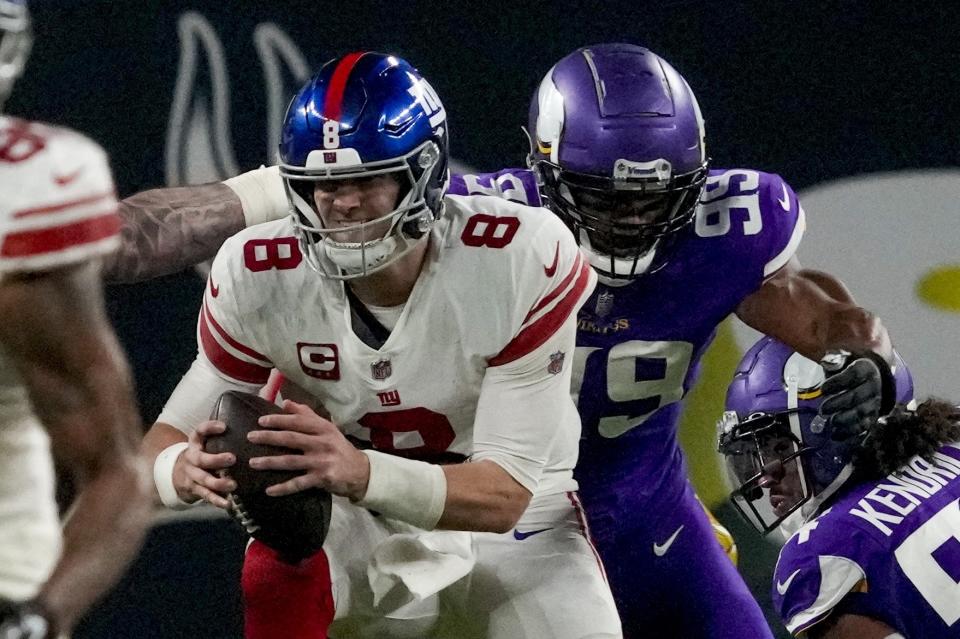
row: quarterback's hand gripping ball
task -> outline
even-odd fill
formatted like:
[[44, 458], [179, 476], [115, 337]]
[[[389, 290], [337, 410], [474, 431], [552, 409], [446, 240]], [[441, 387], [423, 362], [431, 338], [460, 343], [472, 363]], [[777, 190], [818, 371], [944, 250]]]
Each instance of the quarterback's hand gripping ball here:
[[214, 454], [228, 452], [235, 454], [236, 464], [221, 472], [236, 481], [237, 489], [228, 496], [231, 503], [230, 512], [244, 527], [251, 536], [277, 551], [286, 562], [295, 563], [318, 552], [322, 546], [329, 527], [331, 511], [331, 495], [322, 489], [314, 488], [281, 497], [273, 497], [266, 494], [266, 487], [290, 480], [301, 472], [295, 471], [258, 470], [250, 468], [250, 459], [256, 457], [297, 454], [296, 450], [249, 442], [247, 435], [252, 431], [262, 429], [257, 420], [263, 415], [283, 413], [279, 407], [255, 395], [236, 391], [227, 391], [217, 400], [210, 419], [224, 422], [226, 428], [223, 433], [206, 439], [203, 450]]

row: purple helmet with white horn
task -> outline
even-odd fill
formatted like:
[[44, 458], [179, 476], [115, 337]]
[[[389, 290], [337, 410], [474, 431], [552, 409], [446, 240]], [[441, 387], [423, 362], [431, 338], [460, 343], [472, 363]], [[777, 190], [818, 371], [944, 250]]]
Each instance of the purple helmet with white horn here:
[[684, 78], [664, 60], [647, 49], [635, 45], [614, 43], [582, 47], [562, 59], [546, 74], [531, 102], [529, 125], [531, 148], [529, 164], [538, 174], [548, 206], [568, 224], [596, 270], [608, 279], [625, 281], [651, 271], [665, 263], [671, 238], [692, 220], [706, 180], [708, 164], [704, 142], [704, 125], [696, 98]]

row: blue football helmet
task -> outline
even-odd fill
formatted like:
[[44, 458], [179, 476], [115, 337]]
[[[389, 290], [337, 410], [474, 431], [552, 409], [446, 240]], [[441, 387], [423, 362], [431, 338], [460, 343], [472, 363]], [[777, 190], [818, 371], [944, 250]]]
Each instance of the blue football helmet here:
[[664, 60], [647, 49], [631, 44], [608, 43], [580, 48], [558, 62], [543, 79], [531, 102], [529, 118], [530, 153], [528, 163], [538, 176], [547, 206], [566, 222], [602, 279], [612, 284], [623, 283], [666, 264], [668, 243], [693, 219], [708, 173], [703, 121], [696, 98], [684, 78]]
[[27, 7], [26, 0], [0, 0], [0, 109], [9, 96], [15, 81], [23, 72], [32, 44], [32, 36], [30, 18]]
[[[279, 150], [281, 174], [295, 214], [295, 222], [308, 264], [326, 276], [338, 279], [362, 277], [385, 267], [409, 251], [443, 213], [443, 198], [449, 179], [448, 135], [445, 109], [431, 86], [408, 62], [391, 55], [369, 52], [355, 52], [330, 61], [294, 96], [284, 119]], [[385, 174], [395, 175], [401, 185], [400, 197], [395, 209], [383, 217], [347, 227], [326, 228], [316, 208], [313, 195], [318, 182], [358, 179]], [[337, 236], [350, 233], [361, 238], [358, 242], [337, 241]], [[387, 225], [389, 229], [370, 240], [368, 234]]]
[[[818, 412], [823, 399], [821, 388], [827, 376], [821, 365], [810, 360], [770, 337], [763, 337], [747, 352], [739, 364], [726, 396], [726, 411], [718, 423], [719, 452], [723, 454], [730, 482], [735, 487], [731, 495], [732, 502], [759, 531], [769, 533], [799, 510], [804, 518], [816, 513], [824, 501], [832, 495], [851, 477], [853, 453], [863, 441], [862, 435], [834, 441], [830, 424]], [[913, 384], [911, 374], [898, 353], [893, 369], [898, 403], [913, 405]]]

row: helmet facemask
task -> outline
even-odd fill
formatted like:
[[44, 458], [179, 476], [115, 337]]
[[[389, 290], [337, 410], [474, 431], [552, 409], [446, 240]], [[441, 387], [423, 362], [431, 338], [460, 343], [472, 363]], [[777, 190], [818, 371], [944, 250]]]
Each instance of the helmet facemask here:
[[[674, 176], [666, 159], [643, 164], [619, 159], [614, 168], [614, 177], [604, 177], [563, 170], [561, 166], [545, 159], [536, 159], [531, 161], [540, 179], [547, 206], [560, 216], [571, 230], [595, 269], [613, 283], [625, 283], [641, 275], [656, 271], [665, 264], [669, 245], [678, 233], [692, 221], [706, 180], [706, 164], [687, 174]], [[633, 177], [637, 172], [646, 174], [642, 177]]]
[[25, 4], [8, 0], [0, 0], [0, 108], [12, 90], [13, 84], [22, 73], [29, 55], [32, 44], [32, 36], [29, 15]]
[[735, 487], [731, 495], [732, 503], [755, 528], [765, 534], [774, 530], [812, 498], [814, 493], [805, 465], [805, 457], [814, 450], [803, 445], [791, 422], [797, 422], [798, 409], [773, 414], [757, 412], [740, 421], [736, 412], [727, 410], [718, 423], [719, 439], [719, 452], [724, 455], [725, 465], [731, 485]]
[[[408, 253], [431, 227], [438, 217], [442, 206], [442, 198], [435, 202], [427, 202], [430, 185], [440, 171], [446, 172], [442, 155], [434, 142], [428, 140], [406, 155], [388, 160], [335, 167], [304, 168], [281, 164], [280, 169], [294, 212], [294, 224], [308, 264], [324, 276], [344, 280], [362, 277], [379, 271]], [[394, 176], [401, 186], [395, 209], [377, 218], [348, 226], [328, 228], [319, 214], [314, 199], [315, 188], [322, 182], [365, 179], [382, 175]]]

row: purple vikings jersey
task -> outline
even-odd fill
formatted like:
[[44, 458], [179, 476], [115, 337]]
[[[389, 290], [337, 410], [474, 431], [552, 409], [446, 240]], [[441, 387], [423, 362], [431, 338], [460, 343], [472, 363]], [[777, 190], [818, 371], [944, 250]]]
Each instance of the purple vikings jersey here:
[[[804, 215], [794, 192], [779, 176], [747, 169], [711, 170], [694, 222], [677, 235], [665, 266], [619, 287], [600, 284], [580, 312], [572, 388], [583, 423], [580, 458], [576, 472], [594, 540], [605, 563], [626, 633], [657, 618], [677, 628], [677, 636], [753, 637], [763, 622], [762, 614], [735, 570], [720, 549], [690, 487], [677, 433], [682, 398], [696, 381], [702, 357], [714, 336], [718, 325], [793, 255], [804, 231]], [[540, 205], [532, 173], [524, 170], [508, 170], [493, 174], [453, 177], [452, 193], [481, 192]], [[696, 615], [690, 615], [686, 601], [695, 601]]]
[[899, 471], [880, 480], [854, 485], [833, 502], [830, 508], [796, 532], [782, 549], [775, 573], [772, 600], [789, 630], [797, 635], [834, 612], [864, 615], [882, 621], [907, 637], [934, 639], [960, 637], [960, 442], [942, 447], [930, 464], [916, 457]]

